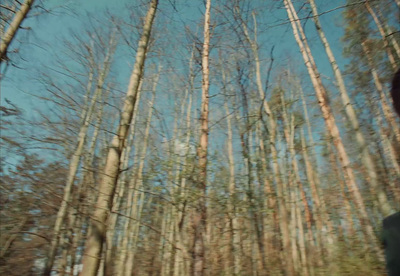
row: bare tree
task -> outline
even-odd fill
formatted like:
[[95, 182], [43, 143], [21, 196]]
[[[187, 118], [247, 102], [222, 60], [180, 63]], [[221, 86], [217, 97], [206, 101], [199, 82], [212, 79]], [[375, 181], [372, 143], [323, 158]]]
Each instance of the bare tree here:
[[[355, 133], [357, 142], [362, 154], [362, 161], [366, 169], [365, 171], [368, 175], [368, 181], [372, 190], [376, 191], [377, 195], [377, 205], [381, 207], [382, 212], [385, 216], [390, 214], [392, 211], [386, 195], [380, 184], [378, 182], [378, 175], [376, 165], [369, 151], [365, 137], [361, 130], [359, 121], [347, 91], [342, 74], [323, 30], [319, 20], [317, 8], [314, 0], [309, 0], [310, 5], [313, 13], [313, 18], [315, 25], [328, 57], [337, 82], [343, 105], [347, 116]], [[366, 4], [369, 7], [368, 1]]]
[[135, 64], [131, 75], [118, 129], [112, 140], [107, 156], [106, 163], [104, 170], [104, 175], [99, 187], [99, 194], [91, 222], [91, 231], [88, 236], [83, 261], [82, 275], [96, 275], [99, 268], [103, 245], [106, 233], [106, 224], [110, 211], [120, 170], [121, 154], [124, 149], [133, 113], [138, 91], [140, 80], [143, 74], [147, 48], [150, 38], [151, 31], [158, 4], [158, 0], [152, 0], [147, 14], [145, 20], [142, 35], [139, 41], [139, 46], [137, 51]]
[[206, 268], [205, 263], [206, 223], [206, 204], [205, 200], [207, 183], [207, 167], [208, 145], [208, 140], [209, 130], [208, 126], [209, 120], [209, 70], [210, 35], [210, 20], [211, 0], [207, 0], [206, 5], [206, 9], [204, 19], [204, 38], [202, 56], [202, 74], [203, 78], [202, 83], [202, 99], [200, 119], [201, 127], [200, 140], [197, 154], [199, 159], [199, 173], [197, 182], [197, 186], [199, 194], [198, 204], [194, 219], [194, 250], [193, 271], [193, 275], [198, 276], [203, 276]]
[[97, 82], [95, 91], [87, 109], [83, 123], [79, 131], [77, 144], [70, 161], [68, 178], [67, 178], [64, 190], [63, 200], [58, 213], [53, 232], [53, 237], [47, 259], [44, 275], [50, 275], [56, 254], [59, 236], [62, 224], [66, 216], [69, 203], [70, 205], [71, 192], [80, 163], [89, 127], [92, 120], [92, 114], [97, 104], [97, 100], [103, 91], [103, 86], [110, 69], [111, 60], [115, 47], [115, 38], [113, 34], [110, 40], [110, 42], [108, 53], [107, 53]]
[[365, 240], [371, 240], [371, 249], [376, 252], [377, 256], [383, 260], [383, 256], [379, 246], [379, 243], [373, 229], [371, 220], [368, 214], [364, 200], [357, 185], [353, 169], [351, 167], [350, 160], [342, 140], [340, 133], [330, 106], [327, 100], [327, 96], [326, 91], [323, 85], [313, 57], [311, 54], [303, 29], [299, 21], [296, 10], [294, 8], [291, 0], [284, 0], [285, 5], [295, 38], [298, 44], [313, 85], [326, 124], [327, 130], [330, 134], [339, 156], [344, 171], [346, 176], [346, 183], [351, 192], [352, 198], [357, 206], [360, 218], [365, 228]]

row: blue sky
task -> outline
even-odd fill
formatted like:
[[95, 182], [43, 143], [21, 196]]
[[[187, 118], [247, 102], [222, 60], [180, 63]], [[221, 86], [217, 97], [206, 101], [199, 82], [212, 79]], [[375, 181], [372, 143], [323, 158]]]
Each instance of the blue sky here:
[[[62, 42], [69, 37], [69, 33], [82, 30], [89, 15], [96, 15], [101, 21], [101, 16], [107, 9], [112, 13], [121, 15], [128, 14], [130, 9], [142, 8], [146, 10], [148, 1], [142, 0], [134, 1], [130, 0], [110, 1], [103, 0], [69, 1], [46, 1], [46, 7], [52, 13], [28, 18], [23, 25], [31, 27], [31, 31], [21, 30], [17, 39], [21, 42], [20, 55], [14, 56], [16, 65], [20, 68], [9, 66], [1, 84], [1, 99], [7, 98], [24, 110], [27, 115], [31, 117], [35, 116], [32, 108], [46, 109], [46, 106], [33, 95], [41, 95], [43, 88], [36, 79], [38, 73], [44, 68], [54, 66], [55, 54], [65, 47]], [[305, 72], [303, 60], [293, 36], [290, 24], [280, 24], [288, 19], [285, 10], [275, 2], [270, 10], [265, 9], [265, 1], [255, 2], [264, 5], [263, 13], [258, 12], [257, 16], [259, 33], [260, 55], [265, 70], [269, 62], [269, 54], [271, 47], [275, 46], [275, 55], [274, 74], [279, 73], [275, 70], [285, 65], [289, 62], [297, 66], [299, 72]], [[202, 20], [204, 8], [203, 1], [197, 0], [186, 1], [180, 0], [160, 0], [159, 12], [157, 16], [161, 18], [163, 22], [168, 22], [168, 27], [182, 40], [185, 24], [194, 29]], [[342, 47], [339, 40], [343, 33], [340, 25], [342, 8], [319, 17], [332, 48], [338, 60], [339, 66], [343, 69], [346, 61], [341, 58]], [[317, 36], [313, 22], [310, 18], [305, 25], [308, 38], [316, 61], [322, 75], [332, 78], [330, 66]], [[122, 53], [116, 62], [120, 68], [117, 77], [121, 90], [125, 90], [134, 58], [127, 53]], [[316, 1], [320, 12], [326, 11], [345, 4], [345, 0], [337, 0], [333, 1]], [[309, 95], [313, 93], [308, 76], [304, 74], [305, 91]], [[178, 60], [186, 60], [187, 57], [181, 56], [181, 51], [173, 52]], [[217, 86], [212, 85], [211, 95], [218, 93]], [[217, 15], [217, 11], [213, 9], [211, 17], [213, 21]], [[173, 36], [161, 38], [167, 43]], [[17, 40], [11, 47], [20, 46]], [[316, 101], [312, 108], [319, 109]], [[217, 1], [212, 1], [215, 9]], [[201, 38], [202, 30], [198, 30]], [[166, 107], [171, 108], [172, 104]], [[218, 54], [214, 50], [214, 55]], [[171, 3], [175, 4], [174, 8]]]

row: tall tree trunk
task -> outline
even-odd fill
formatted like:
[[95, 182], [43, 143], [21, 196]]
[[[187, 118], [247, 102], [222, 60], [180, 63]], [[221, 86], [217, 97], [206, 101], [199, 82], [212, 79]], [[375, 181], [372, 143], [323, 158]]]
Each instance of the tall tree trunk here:
[[200, 140], [197, 154], [199, 159], [198, 164], [199, 170], [197, 187], [199, 196], [198, 197], [197, 209], [194, 215], [194, 229], [195, 233], [194, 240], [194, 245], [193, 276], [202, 276], [205, 274], [206, 264], [205, 248], [206, 236], [206, 203], [207, 171], [208, 143], [208, 138], [209, 130], [208, 126], [209, 114], [209, 56], [210, 46], [210, 20], [211, 0], [206, 0], [206, 9], [204, 19], [204, 38], [202, 56], [202, 100], [200, 120], [201, 126]]
[[[291, 213], [292, 217], [292, 233], [296, 240], [296, 235], [299, 242], [299, 246], [302, 275], [306, 276], [309, 275], [306, 252], [305, 247], [303, 223], [300, 216], [300, 206], [298, 197], [298, 193], [302, 193], [306, 221], [309, 231], [311, 231], [311, 211], [307, 199], [305, 198], [303, 185], [302, 185], [299, 173], [300, 171], [296, 157], [296, 152], [294, 142], [295, 133], [294, 118], [293, 114], [291, 114], [290, 122], [286, 106], [286, 102], [283, 94], [283, 90], [281, 88], [280, 94], [282, 109], [282, 115], [284, 123], [284, 133], [290, 155], [292, 170], [289, 183], [291, 183], [290, 192], [291, 203], [292, 209]], [[309, 232], [309, 239], [313, 242], [313, 236], [311, 232]], [[296, 229], [296, 228], [298, 228], [298, 235]], [[298, 184], [296, 186], [292, 184]]]
[[95, 91], [92, 98], [87, 111], [85, 115], [85, 119], [79, 131], [77, 144], [70, 160], [69, 169], [65, 186], [64, 191], [63, 199], [59, 210], [57, 216], [53, 231], [53, 235], [48, 254], [44, 272], [43, 275], [47, 276], [51, 274], [51, 272], [56, 254], [58, 245], [58, 241], [62, 224], [66, 216], [68, 210], [68, 206], [70, 201], [72, 188], [74, 184], [75, 178], [78, 171], [88, 131], [92, 118], [92, 114], [96, 105], [98, 97], [101, 95], [104, 83], [109, 71], [111, 60], [115, 47], [115, 39], [113, 36], [110, 40], [109, 49], [104, 61], [102, 71], [100, 72]]
[[[316, 214], [315, 218], [317, 231], [316, 236], [318, 250], [320, 253], [323, 248], [327, 248], [328, 252], [331, 252], [331, 247], [333, 244], [333, 226], [328, 213], [327, 213], [325, 201], [319, 194], [317, 187], [320, 183], [319, 177], [315, 177], [315, 173], [309, 158], [303, 129], [301, 131], [301, 138], [303, 158], [306, 168], [306, 173], [308, 181], [310, 185], [313, 201], [315, 205]], [[324, 221], [327, 227], [328, 231], [327, 237], [322, 237], [323, 221]], [[322, 259], [323, 255], [319, 254]], [[327, 242], [325, 245], [325, 240]]]
[[[379, 17], [375, 12], [371, 6], [369, 1], [368, 0], [364, 3], [368, 11], [371, 15], [381, 35], [384, 42], [384, 46], [387, 50], [388, 56], [394, 70], [395, 71], [397, 71], [398, 67], [396, 63], [394, 60], [393, 56], [391, 57], [388, 55], [391, 55], [391, 50], [389, 46], [389, 41], [390, 41], [396, 54], [399, 59], [400, 57], [400, 48], [398, 43], [394, 36], [390, 34], [390, 30], [384, 20], [383, 24]], [[382, 16], [379, 10], [379, 6], [378, 8], [378, 13], [382, 18]]]
[[[189, 92], [192, 93], [192, 65], [194, 54], [193, 50], [189, 62], [189, 88], [186, 89], [184, 97], [181, 103], [177, 102], [177, 106], [180, 106], [180, 110], [175, 117], [172, 137], [168, 160], [172, 161], [171, 169], [168, 171], [167, 178], [168, 183], [167, 188], [170, 192], [171, 196], [174, 200], [179, 198], [180, 190], [178, 185], [175, 184], [180, 182], [181, 168], [181, 164], [185, 162], [185, 158], [182, 154], [181, 149], [176, 149], [180, 142], [181, 132], [181, 128], [177, 128], [183, 121], [185, 110], [185, 103], [189, 94]], [[164, 217], [165, 222], [163, 223], [164, 227], [162, 230], [167, 239], [172, 241], [180, 236], [175, 234], [179, 227], [177, 227], [176, 221], [179, 211], [176, 204], [171, 204], [166, 207], [166, 214]], [[161, 269], [160, 276], [171, 275], [175, 266], [175, 262], [174, 258], [177, 258], [178, 252], [174, 253], [174, 249], [171, 243], [164, 243], [162, 248], [161, 265]], [[188, 108], [188, 112], [187, 117], [189, 115], [191, 108], [191, 99]]]
[[233, 139], [231, 121], [231, 117], [228, 105], [225, 101], [225, 106], [227, 118], [228, 144], [229, 174], [229, 184], [228, 188], [229, 194], [228, 207], [228, 211], [230, 223], [231, 238], [230, 242], [232, 250], [233, 262], [233, 275], [240, 275], [241, 271], [241, 262], [240, 245], [239, 226], [237, 216], [235, 209], [236, 193], [235, 168], [235, 164], [233, 150]]
[[[92, 177], [88, 176], [93, 174], [93, 161], [100, 127], [103, 118], [104, 104], [103, 99], [107, 99], [109, 88], [107, 86], [105, 96], [102, 92], [99, 96], [97, 112], [96, 117], [96, 121], [91, 139], [87, 147], [86, 153], [83, 159], [82, 170], [83, 168], [85, 177], [82, 177], [81, 182], [78, 186], [76, 194], [74, 192], [74, 205], [70, 207], [72, 209], [70, 215], [69, 225], [67, 233], [67, 253], [64, 259], [64, 255], [60, 265], [59, 274], [62, 275], [68, 262], [67, 258], [70, 257], [70, 271], [69, 275], [73, 275], [76, 262], [76, 251], [77, 251], [79, 242], [81, 242], [82, 234], [82, 228], [84, 221], [84, 215], [87, 214], [87, 206], [93, 203], [88, 194], [89, 187], [93, 184]], [[76, 207], [74, 211], [72, 207]], [[82, 200], [84, 198], [87, 200]]]
[[263, 196], [267, 198], [266, 202], [263, 205], [265, 214], [263, 218], [264, 242], [266, 246], [266, 253], [267, 261], [270, 265], [271, 269], [273, 269], [271, 266], [280, 258], [276, 259], [278, 254], [280, 250], [276, 245], [276, 241], [274, 239], [274, 235], [277, 229], [279, 229], [278, 216], [278, 209], [276, 197], [276, 192], [269, 178], [268, 179], [269, 172], [267, 167], [267, 163], [265, 151], [265, 146], [261, 131], [262, 125], [258, 124], [259, 148], [259, 158], [261, 162], [261, 172], [259, 181], [263, 184]]
[[340, 135], [340, 132], [335, 121], [333, 114], [327, 100], [327, 95], [319, 75], [317, 68], [306, 39], [304, 32], [292, 3], [291, 0], [284, 0], [285, 7], [287, 11], [289, 19], [291, 23], [294, 35], [303, 56], [304, 62], [308, 70], [324, 119], [328, 130], [332, 138], [337, 151], [345, 174], [346, 182], [348, 188], [351, 192], [352, 198], [357, 206], [358, 211], [361, 219], [361, 223], [365, 234], [365, 239], [371, 241], [370, 245], [372, 249], [376, 253], [379, 258], [383, 260], [383, 256], [380, 247], [379, 242], [376, 236], [362, 196], [357, 184], [354, 173], [351, 167], [350, 161]]
[[[158, 71], [153, 81], [152, 93], [152, 97], [149, 103], [149, 108], [146, 127], [143, 139], [143, 143], [141, 147], [142, 151], [140, 155], [139, 164], [137, 174], [137, 182], [135, 188], [134, 195], [131, 208], [131, 219], [128, 219], [130, 223], [125, 235], [129, 237], [129, 242], [125, 252], [127, 252], [126, 258], [125, 269], [125, 273], [124, 275], [128, 276], [132, 275], [133, 269], [133, 263], [135, 254], [138, 246], [137, 243], [139, 236], [140, 225], [145, 196], [143, 185], [144, 168], [148, 146], [150, 133], [153, 110], [155, 99], [156, 91], [160, 74], [161, 74], [161, 65], [159, 65]], [[117, 270], [118, 272], [120, 268], [123, 272], [124, 268], [122, 266]]]
[[388, 38], [386, 33], [378, 17], [375, 12], [372, 8], [368, 0], [365, 2], [365, 6], [372, 17], [378, 29], [378, 30], [382, 37], [384, 47], [387, 53], [388, 58], [391, 65], [394, 71], [398, 70], [397, 69], [397, 65], [394, 57], [391, 50], [388, 42]]
[[184, 232], [183, 229], [185, 217], [186, 200], [186, 175], [185, 171], [187, 170], [188, 156], [190, 149], [190, 140], [192, 136], [191, 123], [191, 114], [193, 98], [194, 83], [193, 62], [194, 56], [194, 52], [195, 48], [193, 47], [191, 56], [189, 62], [189, 79], [187, 92], [189, 97], [186, 114], [186, 128], [185, 145], [187, 150], [185, 156], [181, 156], [179, 163], [181, 163], [183, 168], [181, 179], [177, 179], [177, 183], [180, 183], [180, 185], [175, 192], [175, 196], [180, 199], [178, 205], [176, 209], [175, 217], [173, 217], [175, 230], [175, 239], [177, 246], [181, 249], [176, 251], [174, 258], [174, 262], [173, 275], [176, 276], [184, 275], [188, 274], [188, 254], [185, 242]]
[[[113, 239], [116, 231], [116, 227], [120, 209], [125, 193], [126, 186], [129, 189], [126, 203], [127, 208], [134, 192], [135, 176], [135, 166], [133, 165], [132, 169], [119, 178], [117, 184], [117, 191], [113, 199], [112, 213], [109, 220], [106, 240], [105, 267], [105, 271], [106, 275], [112, 275], [113, 271], [113, 265], [117, 264], [113, 260], [112, 252], [113, 246]], [[140, 103], [140, 99], [142, 94], [143, 79], [141, 79], [139, 85], [137, 99], [135, 105], [131, 123], [130, 131], [126, 148], [123, 151], [121, 162], [122, 166], [124, 170], [128, 168], [130, 156], [134, 141], [136, 142], [140, 140], [138, 139], [135, 140], [135, 130], [137, 125], [138, 113], [138, 107]], [[123, 236], [126, 231], [122, 231], [119, 237]], [[137, 146], [135, 146], [135, 151], [134, 155], [136, 158], [136, 152]], [[128, 218], [123, 218], [126, 222]], [[132, 163], [135, 164], [135, 161]], [[129, 217], [129, 213], [127, 216]]]
[[146, 17], [142, 34], [137, 51], [135, 65], [130, 79], [127, 93], [117, 133], [113, 138], [107, 155], [107, 159], [102, 180], [99, 187], [99, 194], [96, 206], [91, 222], [91, 231], [88, 236], [83, 259], [83, 267], [81, 275], [87, 276], [96, 275], [99, 267], [103, 245], [106, 233], [106, 223], [110, 212], [120, 168], [120, 161], [122, 150], [124, 149], [127, 136], [130, 125], [135, 104], [137, 98], [137, 94], [140, 81], [143, 72], [147, 48], [150, 37], [152, 27], [158, 4], [158, 0], [152, 0]]
[[255, 62], [256, 76], [256, 82], [260, 98], [263, 104], [264, 112], [266, 112], [268, 119], [269, 140], [275, 181], [277, 184], [277, 193], [279, 209], [280, 225], [280, 229], [283, 236], [284, 257], [283, 258], [283, 267], [289, 276], [295, 275], [293, 261], [289, 255], [291, 251], [290, 238], [286, 205], [283, 199], [283, 190], [282, 188], [283, 184], [279, 170], [278, 159], [278, 155], [275, 142], [276, 136], [276, 123], [271, 110], [267, 101], [261, 78], [260, 61], [258, 53], [257, 36], [256, 22], [254, 14], [253, 15], [255, 26], [255, 35], [254, 40], [251, 39], [246, 26], [243, 22], [242, 26], [245, 36], [251, 47]]
[[363, 50], [367, 58], [370, 69], [371, 74], [372, 74], [375, 85], [376, 88], [380, 97], [380, 101], [382, 106], [383, 113], [387, 121], [390, 125], [395, 136], [396, 141], [400, 144], [400, 127], [396, 120], [394, 113], [388, 103], [387, 96], [386, 96], [384, 91], [383, 84], [382, 84], [377, 71], [374, 65], [369, 48], [368, 47], [366, 42], [365, 40], [362, 44]]
[[[337, 82], [343, 105], [347, 116], [355, 133], [356, 140], [362, 155], [362, 162], [365, 168], [365, 170], [368, 176], [368, 181], [372, 191], [376, 193], [377, 200], [376, 205], [380, 207], [381, 211], [384, 216], [391, 215], [392, 211], [385, 192], [378, 181], [378, 175], [376, 165], [371, 156], [367, 143], [361, 130], [359, 122], [346, 88], [342, 75], [332, 51], [323, 31], [319, 20], [317, 8], [314, 0], [309, 0], [312, 9], [314, 22], [320, 38], [323, 44]], [[366, 3], [367, 7], [369, 7], [368, 1]]]
[[[87, 223], [90, 209], [94, 203], [94, 197], [93, 192], [95, 182], [94, 175], [94, 163], [95, 151], [98, 140], [98, 136], [100, 132], [100, 127], [102, 123], [103, 119], [103, 111], [105, 100], [100, 100], [101, 106], [97, 111], [97, 119], [91, 139], [90, 143], [88, 145], [88, 149], [83, 159], [83, 167], [85, 171], [82, 180], [81, 189], [81, 193], [77, 196], [86, 200], [78, 206], [79, 213], [76, 219], [75, 226], [76, 232], [72, 239], [71, 252], [70, 254], [71, 258], [70, 271], [69, 275], [74, 276], [75, 264], [79, 263], [80, 256], [78, 257], [76, 253], [80, 244], [84, 244], [81, 238], [85, 237], [83, 228]], [[110, 88], [107, 88], [107, 95]], [[103, 99], [107, 99], [106, 95]]]
[[21, 6], [20, 10], [16, 13], [10, 25], [5, 33], [1, 38], [0, 51], [0, 65], [2, 61], [7, 59], [6, 58], [7, 50], [9, 46], [14, 38], [23, 21], [27, 16], [33, 5], [34, 1], [35, 0], [26, 0]]
[[[311, 190], [311, 194], [314, 202], [317, 215], [315, 216], [317, 229], [316, 233], [317, 249], [321, 253], [324, 245], [328, 245], [327, 250], [329, 255], [332, 250], [330, 249], [334, 242], [333, 237], [333, 228], [332, 221], [326, 207], [325, 198], [321, 190], [321, 181], [318, 172], [317, 154], [315, 148], [315, 144], [313, 139], [310, 120], [307, 109], [307, 105], [304, 97], [304, 93], [300, 84], [299, 83], [298, 87], [302, 101], [304, 115], [308, 133], [308, 139], [310, 140], [312, 153], [313, 158], [309, 158], [303, 128], [301, 134], [303, 157], [306, 168], [306, 173]], [[327, 227], [328, 231], [328, 236], [322, 235], [323, 221]], [[319, 260], [321, 265], [323, 264], [323, 256], [319, 253], [318, 254], [322, 257], [317, 259]], [[313, 168], [314, 165], [317, 168]]]
[[132, 181], [135, 174], [136, 178], [136, 181], [130, 185], [130, 190], [128, 195], [127, 204], [126, 208], [130, 208], [130, 212], [128, 212], [128, 217], [125, 223], [125, 227], [123, 233], [123, 241], [121, 247], [118, 249], [120, 250], [119, 261], [115, 270], [117, 275], [129, 275], [130, 271], [126, 268], [128, 267], [126, 262], [130, 251], [129, 242], [134, 234], [136, 225], [140, 223], [138, 216], [138, 205], [143, 203], [137, 198], [142, 198], [143, 174], [144, 167], [145, 163], [151, 124], [151, 120], [153, 112], [154, 99], [159, 77], [160, 69], [154, 80], [152, 91], [153, 95], [150, 101], [148, 114], [146, 126], [143, 139], [143, 143], [140, 146], [141, 149], [138, 168], [136, 172], [132, 174]]

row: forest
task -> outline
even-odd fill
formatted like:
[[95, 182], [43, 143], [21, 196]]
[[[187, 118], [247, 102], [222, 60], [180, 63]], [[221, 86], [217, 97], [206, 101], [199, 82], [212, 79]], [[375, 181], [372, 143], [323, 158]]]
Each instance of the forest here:
[[393, 107], [390, 92], [393, 75], [400, 67], [400, 0], [123, 0], [117, 1], [95, 0], [1, 0], [0, 5], [0, 84], [1, 88], [0, 165], [0, 275], [115, 276], [268, 276], [387, 276], [382, 239], [382, 219], [400, 210], [400, 121]]

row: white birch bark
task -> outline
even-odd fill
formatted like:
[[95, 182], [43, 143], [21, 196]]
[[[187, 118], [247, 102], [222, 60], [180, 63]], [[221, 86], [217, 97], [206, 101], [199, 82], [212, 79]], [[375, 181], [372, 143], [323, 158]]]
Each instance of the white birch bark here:
[[229, 215], [230, 219], [231, 229], [231, 239], [230, 243], [233, 250], [232, 254], [233, 256], [233, 275], [240, 275], [241, 271], [241, 256], [239, 228], [239, 225], [235, 208], [235, 199], [237, 198], [236, 191], [235, 168], [235, 163], [233, 151], [233, 140], [231, 120], [231, 116], [227, 102], [225, 102], [226, 115], [228, 131], [228, 148], [229, 170], [230, 174], [229, 177], [229, 184], [228, 189], [229, 193], [228, 210]]
[[34, 1], [35, 0], [26, 0], [21, 6], [20, 10], [16, 13], [12, 21], [7, 30], [1, 38], [0, 51], [0, 65], [3, 60], [7, 60], [6, 59], [7, 50], [9, 46], [14, 38], [23, 21], [27, 16], [33, 5]]

